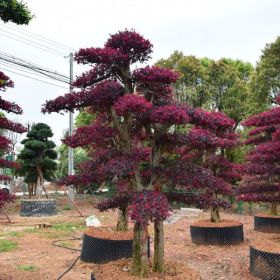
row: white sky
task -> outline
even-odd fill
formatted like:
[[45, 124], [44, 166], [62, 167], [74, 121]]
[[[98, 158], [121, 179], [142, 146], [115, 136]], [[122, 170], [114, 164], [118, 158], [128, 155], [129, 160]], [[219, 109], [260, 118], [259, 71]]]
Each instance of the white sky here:
[[[152, 42], [154, 49], [152, 63], [160, 58], [166, 58], [175, 50], [183, 51], [185, 55], [192, 55], [217, 59], [223, 57], [237, 58], [248, 61], [254, 64], [258, 59], [265, 44], [274, 41], [279, 34], [280, 18], [280, 0], [274, 0], [135, 0], [25, 0], [31, 11], [36, 16], [27, 27], [20, 26], [16, 28], [28, 30], [69, 46], [77, 50], [82, 47], [101, 47], [111, 33], [127, 28], [134, 29]], [[54, 133], [54, 139], [57, 144], [68, 124], [68, 115], [61, 116], [55, 113], [48, 115], [41, 114], [41, 105], [47, 100], [68, 92], [66, 90], [48, 85], [7, 72], [0, 64], [1, 69], [15, 82], [15, 88], [9, 90], [4, 94], [4, 98], [17, 102], [24, 110], [24, 114], [20, 116], [7, 116], [22, 123], [33, 122], [44, 122], [50, 125]], [[55, 70], [68, 74], [69, 70], [68, 60], [21, 43], [2, 36], [4, 28], [0, 25], [0, 51], [5, 52]], [[76, 74], [81, 73], [81, 69], [74, 66]], [[10, 24], [6, 26], [15, 26]]]

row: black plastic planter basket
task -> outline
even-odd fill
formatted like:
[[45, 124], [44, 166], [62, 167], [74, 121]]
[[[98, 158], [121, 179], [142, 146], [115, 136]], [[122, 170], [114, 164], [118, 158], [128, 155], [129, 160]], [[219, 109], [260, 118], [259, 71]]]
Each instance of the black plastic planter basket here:
[[245, 241], [244, 240], [243, 226], [241, 223], [240, 225], [224, 227], [206, 227], [192, 225], [190, 226], [191, 236], [192, 242], [197, 245], [236, 245], [241, 243]]
[[254, 276], [259, 278], [263, 280], [280, 280], [280, 254], [267, 252], [259, 250], [253, 247], [250, 247], [250, 273]]
[[266, 233], [280, 233], [280, 217], [258, 216], [254, 216], [254, 230]]
[[[85, 262], [96, 263], [108, 263], [108, 262], [124, 258], [131, 258], [133, 254], [133, 240], [112, 240], [96, 238], [86, 234], [84, 234], [83, 241], [81, 256], [81, 260]], [[150, 242], [148, 237], [148, 258], [150, 255]]]

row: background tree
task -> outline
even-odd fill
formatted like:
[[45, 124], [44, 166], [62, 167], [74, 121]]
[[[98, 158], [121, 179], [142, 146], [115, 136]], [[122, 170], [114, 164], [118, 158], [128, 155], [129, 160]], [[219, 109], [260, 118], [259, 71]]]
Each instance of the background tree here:
[[[239, 199], [244, 201], [255, 202], [266, 202], [271, 204], [270, 214], [277, 215], [278, 211], [277, 206], [280, 201], [280, 184], [279, 180], [280, 162], [280, 106], [278, 106], [252, 116], [242, 123], [244, 125], [251, 128], [249, 135], [251, 137], [245, 142], [249, 145], [254, 145], [254, 148], [247, 154], [247, 163], [244, 164], [244, 172], [247, 176], [244, 180], [240, 189], [239, 190]], [[278, 96], [276, 103], [280, 104], [280, 99]]]
[[[60, 179], [68, 175], [68, 146], [62, 143], [57, 149], [58, 155], [58, 163], [56, 173], [57, 178]], [[74, 161], [75, 165], [74, 168], [76, 174], [78, 166], [78, 165], [83, 162], [87, 160], [87, 154], [86, 150], [79, 147], [75, 149], [74, 150]]]
[[57, 157], [57, 152], [54, 150], [55, 146], [54, 142], [50, 141], [48, 138], [52, 137], [53, 135], [51, 128], [47, 125], [43, 123], [37, 123], [32, 126], [30, 130], [27, 134], [27, 138], [21, 142], [24, 146], [19, 155], [18, 154], [18, 159], [21, 164], [21, 168], [19, 170], [19, 174], [25, 176], [25, 182], [29, 184], [29, 198], [33, 195], [40, 196], [42, 195], [42, 187], [44, 179], [51, 180], [58, 164], [54, 161]]
[[33, 16], [25, 3], [21, 1], [13, 0], [1, 0], [0, 3], [0, 18], [5, 22], [13, 22], [17, 24], [28, 24], [33, 17]]
[[207, 58], [197, 58], [194, 56], [184, 56], [182, 52], [175, 51], [169, 58], [159, 60], [156, 65], [166, 67], [177, 71], [181, 74], [175, 85], [176, 95], [180, 100], [194, 107], [200, 107], [223, 112], [235, 121], [237, 127], [240, 122], [247, 116], [251, 108], [248, 97], [250, 96], [250, 82], [253, 71], [253, 67], [250, 63], [239, 60], [234, 60], [227, 58], [223, 58], [217, 61]]
[[252, 90], [254, 94], [253, 98], [250, 99], [253, 104], [252, 113], [257, 113], [265, 110], [269, 108], [274, 101], [280, 90], [280, 37], [277, 37], [275, 41], [269, 44], [266, 44], [265, 48], [262, 50], [262, 54], [258, 63], [257, 62], [256, 70], [253, 77], [251, 84]]
[[245, 118], [248, 113], [249, 107], [248, 99], [249, 93], [249, 79], [253, 69], [253, 67], [248, 63], [237, 60], [236, 61], [229, 59], [222, 59], [217, 61], [213, 62], [209, 65], [208, 73], [209, 77], [209, 87], [211, 99], [211, 105], [212, 109], [219, 111], [224, 113], [235, 121], [236, 126]]
[[188, 104], [194, 107], [199, 107], [210, 108], [210, 95], [208, 83], [209, 79], [207, 71], [207, 66], [211, 62], [206, 59], [199, 59], [194, 56], [184, 56], [182, 52], [175, 51], [168, 59], [162, 59], [157, 62], [156, 65], [167, 68], [175, 70], [181, 74], [179, 78], [175, 83], [176, 95], [179, 100]]
[[[152, 44], [136, 32], [128, 30], [111, 35], [103, 48], [92, 48], [82, 49], [76, 53], [75, 58], [78, 63], [89, 64], [92, 68], [77, 78], [74, 84], [80, 90], [46, 102], [43, 107], [43, 112], [58, 112], [85, 108], [96, 116], [90, 125], [77, 128], [73, 135], [65, 138], [64, 143], [72, 147], [88, 147], [90, 160], [81, 164], [78, 175], [66, 177], [61, 183], [75, 185], [97, 182], [113, 181], [117, 191], [115, 197], [100, 204], [99, 209], [103, 211], [113, 208], [121, 209], [118, 223], [127, 224], [127, 210], [129, 205], [129, 214], [134, 223], [133, 265], [132, 270], [135, 274], [142, 276], [147, 275], [147, 226], [149, 222], [153, 222], [155, 235], [154, 244], [154, 269], [162, 272], [164, 263], [164, 240], [163, 221], [169, 214], [168, 200], [162, 188], [171, 178], [170, 174], [178, 174], [173, 178], [174, 183], [186, 188], [202, 186], [208, 184], [209, 188], [214, 188], [213, 184], [226, 185], [224, 181], [216, 177], [211, 170], [201, 166], [200, 162], [193, 161], [189, 162], [183, 154], [178, 153], [178, 149], [183, 146], [187, 150], [201, 150], [206, 146], [221, 147], [226, 140], [230, 141], [233, 121], [228, 119], [223, 113], [208, 113], [201, 109], [196, 109], [179, 102], [175, 97], [171, 87], [180, 74], [166, 68], [148, 66], [131, 71], [131, 66], [135, 63], [146, 62], [152, 50]], [[226, 130], [230, 134], [219, 135]]]

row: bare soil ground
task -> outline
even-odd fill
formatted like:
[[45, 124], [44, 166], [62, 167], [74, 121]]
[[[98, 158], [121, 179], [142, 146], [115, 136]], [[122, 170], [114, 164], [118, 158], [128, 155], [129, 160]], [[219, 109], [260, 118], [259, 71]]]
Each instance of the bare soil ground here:
[[[82, 237], [86, 217], [80, 217], [76, 210], [62, 210], [67, 208], [67, 198], [59, 198], [60, 210], [58, 215], [50, 217], [19, 217], [18, 212], [18, 203], [8, 208], [13, 224], [7, 224], [3, 216], [0, 217], [0, 239], [10, 240], [18, 243], [17, 249], [5, 252], [0, 252], [0, 280], [42, 280], [55, 280], [70, 266], [79, 255], [79, 251], [73, 251], [51, 245], [55, 240]], [[207, 219], [210, 213], [204, 212], [197, 217], [183, 217], [173, 224], [165, 225], [165, 251], [167, 263], [167, 272], [163, 275], [153, 274], [147, 279], [182, 280], [221, 280], [225, 279], [230, 280], [257, 279], [249, 275], [249, 245], [253, 242], [260, 242], [273, 235], [253, 231], [253, 217], [248, 215], [242, 216], [234, 214], [221, 213], [225, 219], [238, 221], [244, 224], [245, 243], [241, 245], [220, 247], [216, 246], [197, 246], [191, 243], [189, 226], [193, 222]], [[137, 279], [129, 274], [130, 260], [122, 260], [103, 265], [86, 264], [78, 260], [74, 267], [61, 279], [66, 280], [89, 280], [92, 271], [98, 280], [124, 279], [122, 280]], [[91, 201], [79, 199], [78, 204], [84, 215], [97, 215], [103, 226], [112, 226], [116, 224], [117, 212], [100, 213], [92, 207]], [[81, 248], [81, 240], [62, 241], [58, 244], [68, 247], [75, 248]], [[53, 228], [46, 228], [38, 229], [36, 225], [42, 223], [51, 224]], [[149, 233], [153, 236], [152, 226]]]

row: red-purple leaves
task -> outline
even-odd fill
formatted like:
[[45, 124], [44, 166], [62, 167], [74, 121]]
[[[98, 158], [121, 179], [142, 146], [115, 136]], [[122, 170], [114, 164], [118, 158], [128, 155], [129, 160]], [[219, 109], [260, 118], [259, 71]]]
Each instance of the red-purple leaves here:
[[110, 75], [105, 71], [107, 70], [106, 66], [101, 64], [101, 65], [96, 66], [90, 70], [84, 73], [77, 77], [73, 84], [74, 87], [82, 88], [86, 88], [87, 87], [103, 80], [109, 78]]
[[233, 129], [235, 122], [231, 119], [227, 117], [224, 113], [218, 112], [208, 112], [200, 108], [186, 108], [187, 111], [192, 123], [198, 126], [200, 126], [204, 128], [213, 130], [218, 131], [223, 131], [227, 129]]
[[20, 164], [16, 162], [8, 161], [10, 160], [0, 159], [0, 166], [3, 167], [15, 169], [19, 169], [20, 168]]
[[13, 81], [11, 81], [9, 77], [4, 74], [4, 73], [0, 71], [0, 91], [5, 91], [7, 87], [13, 87], [14, 85]]
[[146, 66], [148, 67], [138, 69], [133, 72], [133, 77], [136, 82], [144, 84], [166, 84], [168, 85], [175, 82], [178, 78], [180, 74], [179, 73], [169, 69], [155, 66], [149, 67], [151, 66]]
[[119, 51], [123, 54], [128, 56], [129, 58], [130, 63], [139, 62], [143, 62], [149, 59], [151, 57], [149, 56], [152, 51], [152, 45], [149, 40], [146, 39], [136, 32], [134, 31], [124, 30], [126, 31], [120, 31], [117, 33], [110, 36], [110, 37], [105, 44], [106, 49], [107, 48], [112, 48]]
[[88, 63], [93, 64], [93, 63], [100, 64], [100, 63], [105, 64], [110, 64], [115, 63], [120, 64], [129, 62], [128, 61], [128, 55], [123, 53], [119, 50], [107, 47], [108, 48], [90, 48], [80, 49], [75, 55], [75, 60], [77, 63], [88, 64]]
[[130, 194], [122, 194], [113, 198], [104, 200], [98, 203], [96, 206], [97, 209], [102, 212], [107, 211], [111, 209], [115, 209], [124, 207], [128, 205], [131, 201], [132, 199], [132, 195]]
[[253, 126], [253, 128], [249, 134], [249, 138], [246, 142], [246, 144], [253, 144], [256, 146], [247, 155], [247, 163], [244, 164], [242, 171], [249, 176], [244, 180], [240, 189], [238, 190], [239, 194], [239, 199], [246, 201], [265, 202], [280, 202], [279, 176], [280, 168], [279, 170], [280, 156], [280, 140], [279, 136], [280, 122], [280, 107], [278, 106], [255, 115], [249, 118], [243, 122], [243, 125], [248, 126]]
[[15, 200], [15, 196], [11, 194], [8, 194], [4, 191], [0, 189], [0, 207], [2, 207], [6, 204], [10, 202], [13, 202]]
[[10, 146], [11, 142], [10, 140], [5, 137], [0, 135], [0, 150], [8, 150]]
[[280, 115], [280, 107], [278, 106], [258, 114], [254, 115], [246, 120], [242, 122], [242, 125], [247, 126], [254, 126], [258, 127], [267, 126], [279, 125]]
[[114, 105], [113, 107], [117, 115], [121, 116], [125, 116], [129, 113], [136, 114], [142, 114], [146, 112], [147, 110], [151, 109], [152, 105], [151, 103], [147, 101], [144, 97], [135, 95], [136, 94], [126, 94], [118, 99], [118, 100]]
[[169, 215], [169, 208], [168, 201], [166, 197], [163, 193], [155, 191], [142, 191], [133, 195], [132, 202], [129, 212], [131, 219], [142, 224], [148, 224], [149, 221], [161, 220], [162, 221], [166, 219]]
[[171, 124], [169, 125], [176, 124], [185, 124], [189, 122], [189, 118], [185, 110], [175, 105], [163, 105], [165, 106], [155, 107], [150, 111], [149, 116], [149, 121], [152, 123]]
[[[26, 128], [21, 125], [22, 124], [15, 123], [3, 117], [0, 117], [0, 129], [8, 130], [13, 131], [18, 133], [22, 133], [26, 131]], [[18, 105], [12, 102], [6, 101], [0, 97], [0, 109], [1, 109], [7, 112], [12, 112], [16, 114], [22, 114], [22, 109]], [[0, 71], [0, 91], [5, 91], [7, 87], [13, 87], [14, 85], [12, 81], [4, 73]], [[14, 195], [7, 194], [4, 191], [0, 190], [0, 207], [4, 206], [6, 203], [14, 201], [15, 198]], [[0, 136], [0, 149], [3, 153], [9, 151], [11, 141], [4, 136]], [[0, 159], [0, 167], [13, 168], [17, 168], [20, 166], [16, 163], [4, 159]], [[0, 175], [0, 180], [7, 181], [11, 180], [11, 177], [4, 175]]]
[[0, 127], [3, 129], [7, 129], [11, 131], [19, 133], [23, 133], [27, 131], [27, 128], [22, 125], [23, 124], [13, 122], [5, 118], [1, 117], [0, 118]]
[[220, 147], [222, 148], [231, 147], [236, 145], [236, 141], [230, 139], [219, 137], [210, 131], [206, 129], [198, 128], [195, 128], [191, 129], [188, 135], [188, 136], [189, 145], [196, 148], [206, 148], [204, 149], [211, 148], [216, 148]]
[[103, 146], [107, 146], [111, 144], [112, 144], [113, 137], [115, 132], [113, 128], [111, 127], [107, 127], [104, 125], [99, 124], [101, 123], [93, 123], [92, 125], [80, 127], [75, 130], [72, 136], [67, 136], [63, 141], [65, 144], [73, 148], [80, 147], [94, 146], [98, 145], [99, 147]]
[[22, 114], [23, 111], [22, 110], [16, 103], [12, 102], [11, 102], [4, 100], [0, 97], [0, 109], [5, 110], [3, 111], [11, 112], [17, 114]]
[[100, 83], [90, 90], [78, 92], [70, 93], [47, 102], [43, 105], [42, 112], [47, 113], [65, 111], [73, 111], [74, 109], [78, 109], [91, 106], [93, 109], [103, 111], [109, 110], [113, 103], [117, 100], [119, 96], [123, 95], [124, 91], [123, 87], [117, 82], [112, 80], [108, 80]]

